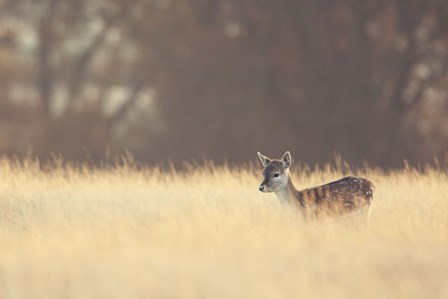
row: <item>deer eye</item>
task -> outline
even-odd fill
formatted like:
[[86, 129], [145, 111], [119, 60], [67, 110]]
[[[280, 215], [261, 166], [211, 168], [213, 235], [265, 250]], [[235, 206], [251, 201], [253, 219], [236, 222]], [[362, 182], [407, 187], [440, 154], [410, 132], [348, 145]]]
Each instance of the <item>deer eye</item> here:
[[272, 176], [276, 178], [279, 177], [280, 174], [278, 173], [276, 173]]

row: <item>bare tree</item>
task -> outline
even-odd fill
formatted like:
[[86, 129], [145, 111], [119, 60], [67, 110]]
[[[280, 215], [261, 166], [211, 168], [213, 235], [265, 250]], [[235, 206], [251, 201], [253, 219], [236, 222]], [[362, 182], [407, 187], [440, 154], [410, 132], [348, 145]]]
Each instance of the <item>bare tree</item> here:
[[107, 150], [117, 153], [128, 148], [140, 159], [153, 163], [162, 160], [177, 162], [192, 158], [228, 159], [238, 162], [251, 159], [255, 151], [283, 152], [285, 148], [295, 150], [303, 160], [312, 163], [322, 163], [332, 159], [336, 151], [355, 165], [367, 161], [373, 165], [398, 166], [404, 157], [413, 162], [424, 161], [443, 154], [448, 143], [447, 97], [448, 41], [448, 3], [441, 0], [363, 0], [309, 1], [275, 0], [208, 1], [112, 0], [43, 1], [19, 0], [1, 2], [0, 13], [11, 30], [0, 33], [1, 56], [2, 106], [15, 115], [3, 130], [20, 136], [3, 148], [13, 152], [25, 152], [29, 146], [42, 157], [53, 151], [72, 159], [81, 159], [88, 153], [94, 159], [101, 158]]
[[[37, 128], [32, 138], [25, 134], [28, 139], [28, 148], [16, 148], [17, 152], [33, 151], [40, 156], [47, 156], [51, 154], [62, 154], [68, 158], [77, 159], [85, 157], [99, 158], [108, 150], [120, 149], [125, 150], [124, 146], [118, 146], [112, 136], [115, 129], [126, 121], [127, 114], [135, 107], [146, 83], [144, 78], [139, 78], [134, 56], [126, 56], [126, 38], [123, 34], [123, 24], [131, 18], [130, 9], [133, 3], [128, 1], [74, 1], [52, 0], [38, 2], [23, 0], [4, 7], [3, 14], [13, 22], [24, 24], [12, 29], [16, 39], [15, 50], [19, 48], [19, 53], [10, 64], [15, 63], [20, 72], [26, 74], [16, 81], [9, 82], [9, 89], [19, 88], [22, 92], [8, 101], [19, 107], [21, 102], [33, 102], [33, 108], [37, 113], [28, 120], [29, 125]], [[21, 64], [24, 59], [34, 63]], [[23, 44], [26, 38], [30, 39], [29, 44]], [[120, 65], [125, 67], [117, 69]]]

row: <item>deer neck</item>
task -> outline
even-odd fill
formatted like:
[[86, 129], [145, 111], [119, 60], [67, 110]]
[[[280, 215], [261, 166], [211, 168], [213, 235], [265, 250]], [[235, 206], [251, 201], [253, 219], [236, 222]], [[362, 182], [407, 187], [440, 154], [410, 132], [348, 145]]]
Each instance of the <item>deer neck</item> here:
[[297, 190], [294, 186], [291, 179], [289, 175], [288, 174], [288, 179], [287, 183], [285, 187], [276, 192], [276, 196], [279, 198], [280, 202], [284, 204], [293, 202], [293, 201], [297, 199], [295, 198], [298, 191]]

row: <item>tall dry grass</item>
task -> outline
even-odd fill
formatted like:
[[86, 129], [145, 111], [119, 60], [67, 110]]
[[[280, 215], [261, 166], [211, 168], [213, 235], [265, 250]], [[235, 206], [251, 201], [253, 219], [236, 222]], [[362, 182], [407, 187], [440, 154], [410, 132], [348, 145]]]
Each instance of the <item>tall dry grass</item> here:
[[[185, 173], [165, 172], [124, 166], [107, 170], [77, 169], [58, 166], [43, 172], [35, 162], [20, 164], [4, 160], [0, 164], [0, 298], [267, 298], [448, 298], [448, 178], [446, 173], [430, 169], [423, 173], [408, 169], [387, 174], [372, 169], [360, 173], [376, 184], [375, 198], [370, 225], [356, 218], [304, 221], [296, 210], [281, 206], [273, 194], [260, 194], [257, 189], [260, 179], [259, 174], [253, 170], [202, 167]], [[293, 174], [296, 184], [305, 187], [316, 185], [342, 177], [341, 172], [328, 168], [324, 170], [304, 171], [296, 170]]]

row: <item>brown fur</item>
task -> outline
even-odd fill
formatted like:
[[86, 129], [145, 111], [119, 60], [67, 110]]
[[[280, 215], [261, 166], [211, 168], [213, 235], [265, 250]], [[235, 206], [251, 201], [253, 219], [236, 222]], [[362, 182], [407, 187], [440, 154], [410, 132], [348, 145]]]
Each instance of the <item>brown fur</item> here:
[[373, 195], [374, 187], [372, 183], [366, 179], [358, 177], [350, 176], [327, 184], [302, 190], [296, 190], [291, 181], [289, 188], [293, 188], [294, 197], [298, 200], [301, 206], [310, 213], [322, 214], [343, 213], [355, 211], [360, 209], [369, 208], [373, 200]]
[[258, 154], [264, 166], [263, 174], [264, 178], [260, 186], [260, 191], [265, 192], [275, 192], [280, 199], [297, 205], [304, 211], [306, 215], [341, 214], [358, 210], [369, 210], [373, 199], [374, 184], [365, 178], [350, 176], [319, 186], [300, 190], [295, 188], [289, 175], [289, 167], [291, 163], [291, 157], [287, 151], [281, 160], [272, 160], [260, 154]]

